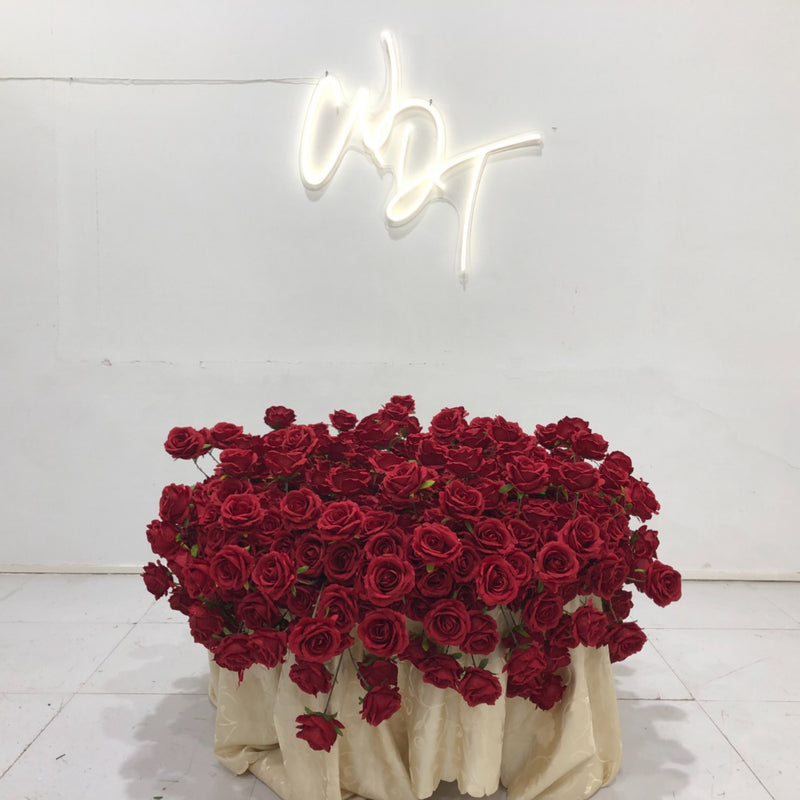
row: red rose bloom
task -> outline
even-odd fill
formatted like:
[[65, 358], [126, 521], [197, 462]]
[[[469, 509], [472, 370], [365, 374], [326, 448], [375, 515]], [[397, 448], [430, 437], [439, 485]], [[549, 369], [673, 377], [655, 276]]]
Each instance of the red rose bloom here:
[[412, 566], [396, 555], [381, 555], [370, 560], [363, 578], [364, 591], [369, 602], [378, 606], [387, 606], [399, 600], [414, 587], [414, 572]]
[[396, 686], [398, 682], [398, 670], [397, 665], [393, 660], [379, 658], [369, 663], [365, 661], [358, 662], [358, 677], [363, 687], [369, 690], [374, 687], [388, 685], [392, 685]]
[[580, 513], [577, 517], [568, 521], [559, 531], [558, 537], [574, 551], [587, 557], [597, 557], [604, 548], [604, 543], [600, 528], [592, 519]]
[[310, 528], [321, 514], [323, 505], [319, 496], [306, 487], [288, 492], [280, 502], [280, 511], [285, 524], [291, 529], [301, 530]]
[[476, 548], [483, 553], [491, 553], [507, 555], [514, 549], [514, 540], [509, 530], [502, 520], [491, 517], [478, 520], [474, 526], [473, 542]]
[[376, 726], [393, 715], [401, 707], [401, 697], [398, 688], [394, 686], [379, 686], [368, 691], [363, 699], [361, 713], [362, 718], [371, 725]]
[[344, 633], [350, 633], [358, 617], [358, 607], [355, 592], [353, 588], [337, 584], [327, 584], [320, 593], [317, 608], [317, 614], [321, 616], [328, 616], [335, 620], [337, 626]]
[[508, 480], [518, 491], [526, 493], [538, 493], [544, 491], [549, 482], [549, 470], [547, 464], [542, 460], [535, 460], [523, 455], [518, 455], [512, 457], [505, 467], [505, 473]]
[[221, 504], [219, 515], [222, 525], [229, 530], [239, 530], [243, 531], [250, 530], [260, 525], [264, 517], [264, 511], [257, 496], [251, 493], [235, 493], [227, 496]]
[[655, 560], [649, 567], [645, 576], [644, 593], [658, 605], [663, 607], [679, 599], [682, 593], [681, 578], [680, 574], [671, 567]]
[[391, 609], [377, 609], [366, 614], [358, 627], [358, 634], [366, 650], [371, 654], [382, 657], [389, 657], [399, 654], [409, 645], [409, 638], [406, 626], [406, 619], [404, 615]]
[[571, 616], [575, 633], [579, 642], [585, 646], [598, 647], [605, 643], [608, 620], [604, 613], [596, 608], [591, 604], [576, 609]]
[[423, 624], [426, 635], [431, 639], [441, 645], [446, 645], [460, 646], [469, 632], [471, 625], [470, 615], [463, 603], [458, 600], [444, 599], [435, 602], [423, 620]]
[[179, 525], [187, 519], [189, 512], [189, 507], [191, 500], [191, 489], [184, 485], [170, 484], [162, 490], [160, 505], [160, 516], [163, 521]]
[[445, 515], [458, 519], [470, 520], [475, 519], [481, 515], [485, 506], [484, 496], [478, 489], [466, 485], [460, 480], [456, 479], [447, 484], [439, 495], [439, 504]]
[[479, 568], [476, 580], [478, 596], [489, 606], [503, 605], [512, 601], [519, 591], [519, 584], [514, 569], [505, 558], [499, 555], [489, 555], [484, 558]]
[[422, 673], [423, 681], [439, 688], [457, 688], [461, 671], [461, 667], [456, 659], [449, 655], [443, 654], [433, 654], [419, 660], [415, 665]]
[[265, 596], [275, 601], [280, 601], [296, 580], [296, 573], [293, 561], [286, 553], [271, 551], [261, 556], [256, 563], [251, 573], [252, 581]]
[[270, 427], [274, 429], [284, 428], [292, 424], [295, 420], [296, 416], [294, 411], [285, 407], [280, 405], [267, 407], [264, 416], [264, 422]]
[[356, 537], [361, 533], [364, 523], [364, 515], [358, 504], [349, 500], [328, 502], [317, 521], [316, 527], [323, 538], [330, 540], [341, 538], [351, 538]]
[[330, 414], [329, 418], [333, 427], [340, 431], [349, 431], [356, 427], [358, 420], [356, 415], [343, 410], [338, 410]]
[[449, 441], [457, 438], [466, 428], [466, 410], [462, 407], [457, 407], [453, 408], [445, 408], [438, 412], [431, 420], [429, 431], [436, 439]]
[[534, 563], [534, 576], [546, 584], [555, 586], [574, 581], [578, 574], [580, 565], [574, 551], [561, 541], [553, 541], [545, 544], [540, 550]]
[[608, 447], [608, 443], [601, 435], [591, 432], [588, 428], [577, 431], [573, 437], [571, 443], [573, 452], [582, 457], [596, 461], [602, 459], [605, 454]]
[[342, 651], [343, 636], [332, 618], [321, 618], [306, 617], [295, 620], [290, 630], [288, 642], [289, 647], [298, 659], [312, 662], [321, 663], [327, 662]]
[[429, 474], [428, 469], [413, 462], [406, 462], [389, 470], [384, 476], [381, 486], [381, 493], [392, 506], [403, 507], [410, 504]]
[[658, 513], [660, 506], [647, 482], [639, 480], [634, 480], [626, 489], [626, 499], [632, 506], [633, 514], [643, 521], [650, 519], [654, 514]]
[[522, 611], [523, 620], [529, 631], [546, 631], [555, 627], [561, 619], [563, 612], [563, 602], [556, 594], [549, 592], [542, 592], [526, 602]]
[[461, 648], [465, 653], [487, 655], [493, 652], [499, 643], [499, 635], [496, 620], [492, 617], [478, 611], [469, 611], [470, 629], [462, 644]]
[[191, 427], [174, 427], [170, 431], [164, 445], [167, 453], [177, 459], [195, 459], [202, 455], [207, 449], [208, 440], [206, 434]]
[[411, 548], [423, 563], [438, 565], [446, 564], [454, 560], [460, 554], [462, 547], [461, 543], [456, 533], [446, 526], [438, 523], [429, 523], [416, 526], [411, 541]]
[[261, 664], [268, 668], [273, 668], [283, 661], [286, 653], [287, 643], [287, 637], [286, 632], [262, 628], [252, 633], [248, 639], [250, 654], [254, 663]]
[[220, 640], [214, 652], [214, 660], [219, 666], [238, 673], [240, 683], [242, 679], [244, 671], [250, 667], [253, 662], [247, 635], [237, 633], [226, 636]]
[[315, 696], [321, 692], [325, 694], [331, 690], [332, 680], [331, 675], [322, 663], [303, 661], [296, 661], [289, 670], [289, 678], [304, 692]]
[[234, 424], [225, 422], [220, 422], [213, 426], [207, 433], [209, 443], [214, 447], [220, 448], [235, 447], [241, 440], [243, 436], [243, 428]]
[[489, 671], [476, 667], [467, 667], [464, 672], [459, 682], [457, 689], [468, 705], [472, 707], [482, 704], [494, 705], [496, 701], [502, 694], [502, 688], [498, 679]]
[[557, 476], [554, 481], [563, 484], [569, 492], [592, 490], [599, 485], [601, 479], [599, 473], [595, 467], [585, 462], [568, 462], [550, 461], [551, 475], [554, 470]]
[[170, 571], [164, 565], [151, 562], [144, 567], [141, 576], [144, 580], [147, 590], [157, 599], [165, 595], [174, 585]]
[[240, 590], [248, 580], [254, 565], [254, 560], [250, 553], [237, 545], [225, 545], [214, 554], [209, 565], [211, 577], [220, 588], [227, 590]]
[[324, 715], [320, 713], [300, 714], [296, 719], [298, 729], [297, 738], [305, 740], [313, 750], [330, 752], [338, 737], [344, 729], [344, 725], [330, 715]]
[[646, 641], [646, 635], [636, 623], [630, 622], [625, 622], [611, 627], [608, 634], [608, 643], [611, 663], [623, 660], [641, 650]]

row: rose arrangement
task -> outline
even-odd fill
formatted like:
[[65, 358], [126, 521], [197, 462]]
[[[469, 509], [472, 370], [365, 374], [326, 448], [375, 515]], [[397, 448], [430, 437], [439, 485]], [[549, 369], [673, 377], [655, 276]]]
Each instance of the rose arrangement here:
[[[332, 695], [342, 657], [352, 658], [364, 690], [360, 715], [373, 726], [392, 716], [401, 707], [397, 661], [409, 661], [427, 683], [457, 691], [469, 705], [493, 704], [503, 691], [498, 676], [487, 669], [488, 655], [502, 647], [507, 696], [525, 698], [544, 710], [559, 702], [565, 689], [562, 676], [575, 646], [608, 647], [612, 662], [640, 651], [647, 637], [635, 622], [625, 621], [632, 609], [633, 586], [662, 607], [681, 597], [680, 574], [657, 559], [658, 533], [645, 525], [660, 507], [647, 483], [633, 476], [632, 462], [580, 419], [567, 417], [529, 433], [501, 416], [468, 418], [464, 407], [442, 408], [423, 431], [410, 396], [395, 396], [378, 411], [360, 419], [346, 411], [334, 411], [328, 424], [296, 425], [293, 410], [273, 405], [264, 415], [271, 432], [254, 436], [225, 421], [208, 428], [173, 427], [164, 447], [173, 458], [193, 460], [206, 477], [194, 486], [170, 484], [161, 493], [159, 517], [146, 528], [152, 550], [164, 560], [147, 564], [142, 574], [148, 590], [187, 616], [193, 638], [210, 650], [217, 665], [240, 673], [256, 663], [272, 668], [294, 654], [288, 676], [304, 693]], [[330, 750], [344, 726], [326, 709], [297, 716], [298, 736], [316, 750]], [[205, 457], [214, 460], [212, 475], [199, 466]], [[363, 646], [363, 655], [352, 656], [356, 635]]]

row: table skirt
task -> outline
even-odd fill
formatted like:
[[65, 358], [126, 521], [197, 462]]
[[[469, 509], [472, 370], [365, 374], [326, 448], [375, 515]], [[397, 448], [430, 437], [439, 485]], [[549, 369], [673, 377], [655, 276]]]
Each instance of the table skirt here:
[[[398, 665], [402, 707], [393, 717], [374, 728], [360, 718], [358, 698], [364, 694], [350, 658], [344, 657], [328, 711], [336, 711], [346, 730], [329, 753], [311, 750], [306, 742], [296, 738], [296, 718], [306, 707], [322, 712], [326, 698], [306, 695], [288, 678], [293, 656], [273, 670], [256, 665], [247, 670], [240, 685], [238, 675], [211, 662], [209, 696], [217, 708], [213, 751], [222, 763], [236, 774], [250, 771], [285, 800], [418, 800], [431, 796], [440, 781], [457, 781], [460, 793], [481, 797], [495, 793], [502, 782], [509, 800], [583, 800], [614, 779], [621, 761], [621, 740], [615, 691], [607, 649], [579, 647], [572, 651], [572, 664], [563, 671], [567, 689], [561, 702], [548, 712], [537, 708], [525, 699], [500, 697], [494, 705], [468, 706], [454, 690], [437, 688], [422, 681], [421, 674], [404, 661]], [[502, 657], [495, 652], [488, 665], [505, 685]], [[353, 649], [356, 660], [360, 657], [358, 642]]]

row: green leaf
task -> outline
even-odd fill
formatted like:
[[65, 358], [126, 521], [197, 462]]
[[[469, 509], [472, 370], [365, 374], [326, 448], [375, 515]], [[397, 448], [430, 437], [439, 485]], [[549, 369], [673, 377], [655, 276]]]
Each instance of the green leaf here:
[[192, 557], [197, 557], [199, 552], [199, 546], [195, 543], [191, 548], [190, 553]]
[[478, 665], [480, 669], [485, 669], [489, 662], [489, 658], [483, 658], [479, 663], [479, 665]]
[[297, 573], [298, 575], [302, 574], [310, 569], [311, 568], [307, 565], [303, 565], [297, 569]]
[[435, 567], [432, 563], [428, 563], [430, 564], [426, 564], [426, 572], [429, 574], [433, 572]]
[[465, 521], [465, 526], [468, 531], [471, 535], [474, 531], [472, 524], [468, 521]]
[[512, 490], [513, 488], [512, 484], [507, 483], [500, 487], [499, 492], [502, 494], [506, 494]]
[[431, 487], [435, 484], [435, 480], [434, 479], [431, 479], [424, 481], [419, 488], [420, 491], [423, 490], [427, 489]]

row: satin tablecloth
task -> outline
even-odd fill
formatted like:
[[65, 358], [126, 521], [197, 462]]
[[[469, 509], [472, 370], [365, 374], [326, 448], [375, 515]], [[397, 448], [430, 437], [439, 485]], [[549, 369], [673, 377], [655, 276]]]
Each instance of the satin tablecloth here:
[[[344, 657], [329, 708], [347, 728], [329, 753], [312, 751], [305, 741], [297, 739], [295, 718], [307, 708], [323, 711], [326, 697], [315, 698], [302, 692], [287, 676], [294, 656], [274, 669], [251, 666], [240, 685], [237, 674], [211, 663], [210, 698], [217, 707], [214, 750], [220, 761], [237, 775], [249, 770], [285, 800], [418, 800], [431, 796], [440, 781], [458, 781], [459, 792], [480, 798], [496, 792], [501, 782], [507, 789], [508, 800], [583, 800], [614, 779], [621, 761], [621, 743], [616, 697], [607, 649], [579, 647], [572, 651], [572, 663], [565, 671], [566, 692], [562, 701], [549, 711], [542, 711], [525, 699], [500, 697], [495, 704], [469, 707], [454, 690], [438, 688], [423, 682], [420, 673], [404, 661], [399, 664], [399, 686], [403, 700], [401, 710], [375, 728], [360, 718], [358, 698], [364, 694], [349, 657]], [[488, 665], [505, 686], [502, 655], [495, 651]], [[357, 661], [361, 654], [358, 643], [352, 650]]]

